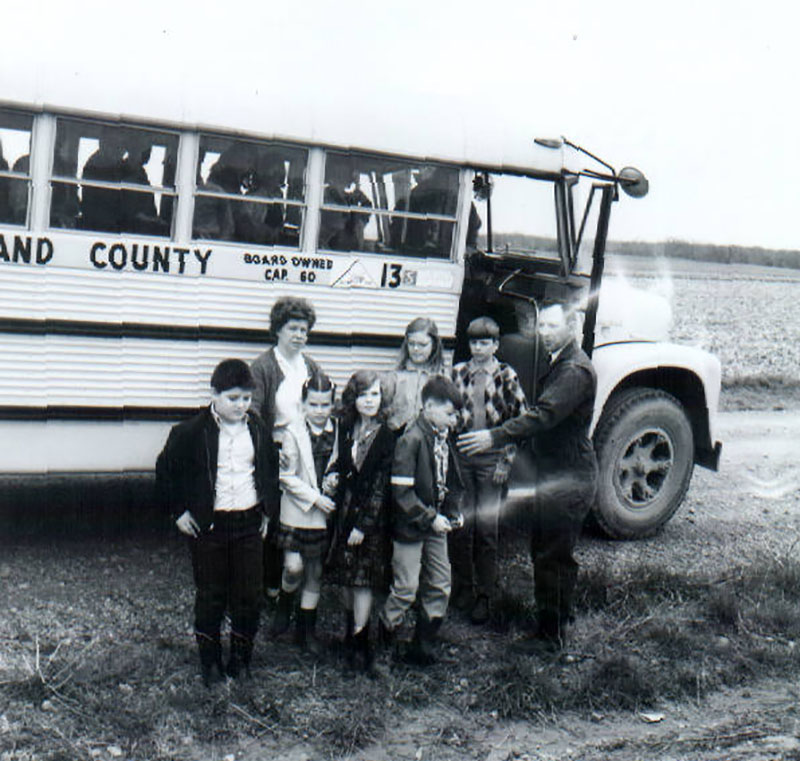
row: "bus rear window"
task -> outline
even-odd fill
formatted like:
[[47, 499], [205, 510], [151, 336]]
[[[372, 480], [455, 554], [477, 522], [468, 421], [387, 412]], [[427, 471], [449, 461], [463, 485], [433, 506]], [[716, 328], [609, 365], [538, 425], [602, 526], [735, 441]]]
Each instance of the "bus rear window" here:
[[30, 148], [32, 121], [31, 115], [0, 108], [0, 223], [24, 226], [28, 224], [28, 213], [30, 193]]
[[279, 144], [237, 140], [206, 135], [201, 137], [193, 225], [193, 237], [271, 246], [276, 245], [299, 247], [305, 206], [305, 178], [308, 155], [307, 149]]
[[447, 166], [406, 162], [382, 157], [329, 151], [326, 158], [325, 181], [319, 236], [319, 248], [331, 250], [390, 252], [395, 254], [449, 259], [451, 255], [455, 227], [458, 197], [458, 169]]
[[175, 179], [178, 135], [134, 127], [128, 127], [60, 118], [57, 124], [51, 183], [52, 190], [50, 224], [52, 228], [80, 229], [113, 233], [129, 233], [167, 237], [171, 234], [173, 213], [175, 205]]

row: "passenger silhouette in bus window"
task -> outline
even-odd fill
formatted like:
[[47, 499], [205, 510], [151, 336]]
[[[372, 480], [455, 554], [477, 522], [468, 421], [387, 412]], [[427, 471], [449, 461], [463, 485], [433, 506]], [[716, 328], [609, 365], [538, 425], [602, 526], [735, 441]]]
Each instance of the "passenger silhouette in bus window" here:
[[[279, 231], [267, 224], [268, 205], [256, 202], [234, 202], [233, 211], [235, 226], [235, 240], [243, 242], [270, 245], [277, 241]], [[240, 174], [240, 195], [251, 196], [261, 195], [258, 174], [255, 169], [249, 168]]]
[[[120, 228], [122, 232], [157, 235], [164, 232], [157, 216], [154, 193], [145, 191], [121, 190], [121, 217]], [[152, 145], [147, 136], [132, 130], [125, 139], [127, 152], [120, 168], [120, 178], [123, 183], [150, 186], [150, 182], [145, 167], [151, 157]]]
[[[251, 194], [276, 199], [283, 199], [287, 173], [286, 168], [287, 158], [285, 149], [279, 146], [271, 146], [260, 149], [257, 161], [255, 184]], [[286, 205], [279, 203], [272, 203], [264, 206], [260, 222], [266, 227], [263, 233], [268, 243], [286, 242], [284, 232]], [[299, 230], [299, 223], [295, 228]]]
[[[360, 188], [358, 184], [360, 173], [350, 157], [333, 156], [329, 156], [326, 171], [326, 187], [324, 193], [324, 204], [357, 207], [367, 209], [372, 209], [372, 202]], [[366, 213], [331, 211], [322, 211], [319, 238], [320, 247], [333, 250], [352, 251], [364, 250], [364, 229], [369, 221], [371, 215]]]
[[[10, 223], [18, 225], [25, 225], [27, 221], [28, 198], [29, 198], [28, 190], [29, 184], [27, 180], [19, 179], [11, 179], [9, 187], [9, 199]], [[30, 154], [25, 154], [17, 159], [14, 164], [12, 170], [21, 174], [29, 175], [30, 165]]]
[[[240, 197], [247, 196], [265, 196], [258, 170], [259, 157], [257, 145], [247, 142], [234, 142], [224, 149], [218, 162], [220, 168], [216, 178], [226, 192]], [[238, 200], [232, 200], [231, 205], [234, 228], [232, 239], [241, 242], [269, 245], [275, 243], [278, 237], [280, 224], [277, 229], [269, 226], [267, 220], [268, 204]]]
[[[233, 240], [235, 228], [233, 213], [231, 208], [232, 204], [237, 202], [222, 198], [197, 195], [195, 202], [193, 229], [193, 236], [200, 239]], [[209, 170], [208, 179], [204, 183], [198, 172], [197, 180], [198, 189], [216, 193], [233, 192], [229, 189], [231, 172], [225, 168], [220, 157]], [[201, 157], [198, 167], [203, 162]]]
[[[120, 232], [122, 220], [122, 198], [121, 191], [103, 187], [99, 187], [83, 184], [81, 202], [81, 225], [84, 229], [109, 232]], [[122, 159], [124, 148], [116, 131], [112, 128], [107, 127], [102, 130], [99, 140], [99, 148], [87, 161], [83, 168], [82, 176], [83, 180], [94, 180], [117, 183], [122, 179]]]
[[[412, 188], [408, 197], [399, 199], [395, 206], [395, 211], [408, 211], [418, 214], [432, 214], [455, 217], [457, 207], [458, 189], [458, 176], [455, 170], [443, 167], [423, 166], [419, 171], [416, 185]], [[440, 257], [448, 255], [450, 251], [454, 226], [453, 222], [441, 220], [410, 218], [397, 216], [392, 220], [392, 239], [394, 247], [401, 250], [408, 249], [420, 254]]]

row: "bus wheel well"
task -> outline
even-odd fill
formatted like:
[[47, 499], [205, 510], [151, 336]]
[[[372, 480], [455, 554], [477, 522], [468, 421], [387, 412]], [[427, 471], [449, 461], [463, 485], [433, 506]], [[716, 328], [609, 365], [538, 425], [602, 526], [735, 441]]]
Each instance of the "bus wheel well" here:
[[699, 377], [693, 372], [684, 368], [668, 367], [658, 367], [641, 370], [626, 377], [615, 387], [606, 400], [606, 405], [623, 390], [634, 387], [650, 388], [664, 391], [677, 399], [683, 407], [691, 425], [695, 447], [695, 462], [700, 466], [711, 467], [715, 457], [713, 444], [711, 440], [708, 412], [704, 387]]

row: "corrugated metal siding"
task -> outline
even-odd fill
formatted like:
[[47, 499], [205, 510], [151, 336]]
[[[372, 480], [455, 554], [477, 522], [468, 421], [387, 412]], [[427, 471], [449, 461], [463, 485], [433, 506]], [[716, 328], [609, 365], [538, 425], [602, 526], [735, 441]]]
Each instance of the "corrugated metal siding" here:
[[[63, 405], [119, 408], [123, 405], [153, 407], [190, 407], [207, 403], [210, 374], [218, 362], [229, 357], [239, 357], [251, 362], [265, 347], [217, 341], [175, 341], [144, 339], [107, 339], [88, 337], [26, 335], [0, 334], [0, 405], [27, 406]], [[313, 346], [309, 352], [335, 380], [340, 389], [354, 370], [362, 368], [391, 369], [396, 361], [397, 349]]]
[[145, 273], [113, 273], [78, 270], [74, 271], [11, 266], [0, 268], [0, 317], [23, 319], [50, 319], [118, 323], [127, 322], [188, 327], [200, 325], [233, 328], [263, 329], [267, 326], [269, 310], [275, 299], [284, 295], [302, 296], [311, 300], [317, 312], [317, 330], [337, 333], [366, 332], [387, 335], [400, 335], [408, 321], [419, 314], [435, 319], [443, 336], [454, 336], [458, 294], [423, 290], [345, 288], [291, 284], [272, 286], [259, 282], [196, 278], [167, 277]]

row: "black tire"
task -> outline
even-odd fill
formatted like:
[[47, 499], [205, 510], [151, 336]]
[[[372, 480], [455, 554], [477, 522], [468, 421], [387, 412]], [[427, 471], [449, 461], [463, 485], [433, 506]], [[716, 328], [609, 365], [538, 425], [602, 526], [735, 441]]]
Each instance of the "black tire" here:
[[610, 398], [595, 431], [594, 441], [599, 467], [598, 490], [592, 516], [607, 536], [618, 539], [642, 538], [656, 533], [673, 515], [685, 496], [692, 476], [694, 461], [694, 441], [691, 425], [681, 404], [675, 397], [663, 391], [639, 387], [622, 390]]

